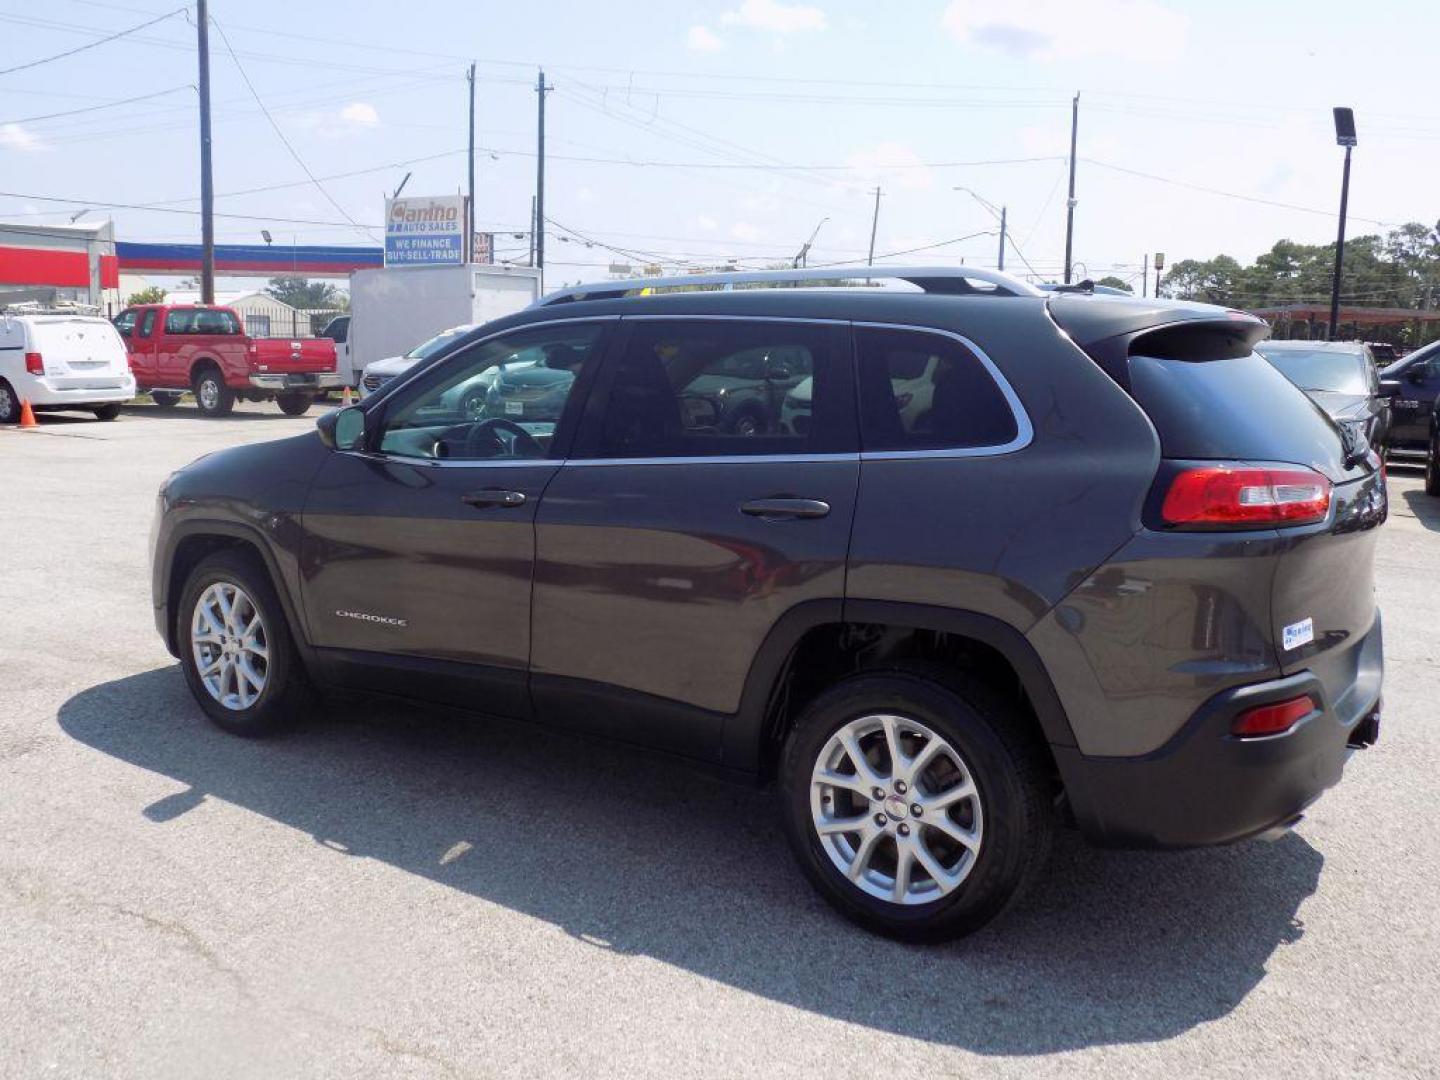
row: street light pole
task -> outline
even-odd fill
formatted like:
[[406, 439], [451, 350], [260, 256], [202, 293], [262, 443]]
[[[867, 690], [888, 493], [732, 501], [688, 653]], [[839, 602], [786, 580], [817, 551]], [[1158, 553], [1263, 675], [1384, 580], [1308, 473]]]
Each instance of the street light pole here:
[[1005, 267], [1005, 253], [1007, 233], [1007, 215], [1008, 207], [1001, 206], [999, 242], [998, 261], [997, 269], [1003, 271]]
[[1333, 110], [1337, 144], [1345, 148], [1334, 274], [1333, 274], [1328, 336], [1330, 340], [1337, 340], [1338, 327], [1344, 248], [1352, 149], [1358, 144], [1354, 119], [1353, 110], [1345, 107], [1338, 107]]

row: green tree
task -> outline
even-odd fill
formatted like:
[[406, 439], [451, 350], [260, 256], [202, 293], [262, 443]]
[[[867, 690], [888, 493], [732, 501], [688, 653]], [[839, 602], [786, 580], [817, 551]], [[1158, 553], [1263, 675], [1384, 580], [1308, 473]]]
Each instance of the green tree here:
[[127, 305], [161, 304], [168, 293], [164, 288], [157, 286], [149, 286], [130, 295], [126, 301]]
[[1129, 284], [1116, 276], [1110, 275], [1099, 279], [1096, 283], [1097, 286], [1106, 286], [1122, 290], [1126, 292], [1133, 293], [1133, 287]]
[[348, 306], [346, 294], [326, 281], [313, 282], [304, 276], [284, 275], [270, 279], [265, 290], [271, 296], [298, 309], [335, 309]]

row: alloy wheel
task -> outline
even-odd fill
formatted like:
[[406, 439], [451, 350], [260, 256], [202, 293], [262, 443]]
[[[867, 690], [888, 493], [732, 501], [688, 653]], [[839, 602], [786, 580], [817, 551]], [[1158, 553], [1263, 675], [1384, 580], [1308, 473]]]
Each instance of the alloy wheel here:
[[220, 393], [218, 385], [214, 379], [208, 377], [201, 380], [198, 390], [198, 396], [200, 403], [207, 411], [215, 409], [218, 405]]
[[191, 639], [196, 668], [200, 681], [212, 698], [229, 710], [242, 711], [251, 707], [264, 691], [269, 675], [269, 638], [261, 613], [251, 598], [235, 584], [222, 581], [208, 586], [197, 600], [192, 618]]
[[879, 899], [904, 906], [930, 903], [953, 892], [973, 870], [983, 842], [984, 822], [981, 798], [968, 763], [948, 741], [920, 722], [900, 715], [874, 714], [851, 720], [838, 729], [823, 746], [812, 771], [810, 800], [813, 828], [830, 861], [854, 886]]
[[0, 384], [0, 422], [13, 422], [18, 419], [19, 410], [16, 405], [15, 400], [8, 386]]

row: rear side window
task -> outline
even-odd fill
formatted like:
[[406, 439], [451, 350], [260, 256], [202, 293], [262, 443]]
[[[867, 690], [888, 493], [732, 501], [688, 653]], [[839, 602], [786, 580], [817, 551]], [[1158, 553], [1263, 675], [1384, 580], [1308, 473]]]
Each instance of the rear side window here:
[[860, 369], [860, 406], [863, 448], [867, 451], [902, 451], [999, 447], [1014, 443], [1020, 430], [1016, 416], [996, 381], [978, 355], [955, 338], [933, 332], [860, 327], [856, 329]]
[[607, 366], [611, 371], [599, 396], [604, 406], [593, 443], [596, 457], [639, 458], [792, 454], [842, 451], [844, 438], [837, 428], [845, 411], [847, 367], [840, 362], [842, 331], [825, 325], [762, 321], [679, 319], [658, 321], [636, 320], [621, 351]]
[[1336, 478], [1344, 474], [1344, 451], [1339, 434], [1321, 410], [1259, 354], [1212, 360], [1181, 360], [1141, 355], [1129, 357], [1132, 394], [1152, 421], [1160, 437], [1163, 455], [1168, 458], [1279, 461], [1310, 465]]

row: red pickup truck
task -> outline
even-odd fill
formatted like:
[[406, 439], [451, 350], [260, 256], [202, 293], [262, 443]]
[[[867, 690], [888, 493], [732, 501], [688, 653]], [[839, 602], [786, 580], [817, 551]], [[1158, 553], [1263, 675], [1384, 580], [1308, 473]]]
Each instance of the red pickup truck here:
[[275, 400], [286, 415], [299, 416], [308, 410], [318, 392], [342, 386], [343, 378], [336, 370], [335, 342], [325, 338], [270, 339], [246, 337], [239, 315], [231, 308], [213, 306], [164, 304], [131, 306], [120, 313], [113, 322], [127, 343], [130, 366], [140, 391], [149, 391], [154, 402], [163, 408], [173, 407], [186, 389], [192, 390], [201, 414], [216, 417], [228, 415], [237, 399], [253, 401]]

